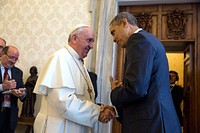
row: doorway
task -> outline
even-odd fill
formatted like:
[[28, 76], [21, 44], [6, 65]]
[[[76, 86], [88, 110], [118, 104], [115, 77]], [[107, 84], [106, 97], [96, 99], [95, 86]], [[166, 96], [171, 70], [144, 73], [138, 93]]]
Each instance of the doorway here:
[[193, 120], [194, 116], [194, 105], [191, 104], [194, 104], [194, 70], [193, 66], [194, 62], [194, 42], [175, 42], [174, 44], [171, 42], [164, 42], [163, 44], [166, 50], [166, 53], [168, 58], [169, 66], [169, 70], [173, 70], [177, 72], [178, 72], [179, 77], [178, 86], [179, 84], [182, 88], [183, 86], [183, 99], [181, 104], [181, 108], [183, 117], [183, 125], [182, 129], [184, 133], [187, 133], [194, 132], [194, 125]]

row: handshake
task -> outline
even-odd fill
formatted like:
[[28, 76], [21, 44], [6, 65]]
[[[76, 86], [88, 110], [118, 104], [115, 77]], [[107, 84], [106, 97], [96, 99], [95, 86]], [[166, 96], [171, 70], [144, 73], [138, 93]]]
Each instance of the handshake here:
[[107, 105], [103, 105], [105, 106], [101, 106], [100, 109], [100, 114], [98, 120], [103, 123], [107, 123], [108, 122], [116, 116], [116, 113], [114, 107]]

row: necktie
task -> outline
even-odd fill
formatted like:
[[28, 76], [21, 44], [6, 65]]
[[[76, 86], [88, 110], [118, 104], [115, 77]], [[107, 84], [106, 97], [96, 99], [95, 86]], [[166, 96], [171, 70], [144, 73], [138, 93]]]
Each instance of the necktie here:
[[[6, 76], [10, 76], [8, 74], [8, 68], [5, 68], [4, 77], [4, 81], [6, 77]], [[8, 79], [9, 79], [9, 78], [8, 77]]]
[[[10, 94], [4, 94], [4, 98], [3, 107], [10, 107]], [[5, 68], [4, 75], [4, 81], [6, 77], [9, 76], [8, 71], [8, 68]], [[10, 79], [9, 77], [7, 78]]]

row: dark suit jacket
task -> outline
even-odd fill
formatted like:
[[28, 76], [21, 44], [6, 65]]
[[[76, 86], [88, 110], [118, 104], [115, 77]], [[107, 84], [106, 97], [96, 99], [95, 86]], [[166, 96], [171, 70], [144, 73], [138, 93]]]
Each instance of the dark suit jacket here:
[[183, 125], [183, 118], [181, 108], [180, 106], [183, 99], [183, 88], [181, 86], [175, 85], [172, 89], [171, 91], [172, 97], [176, 111], [178, 117], [180, 122], [181, 126]]
[[97, 75], [95, 73], [91, 72], [88, 71], [90, 78], [92, 82], [95, 94], [95, 100], [98, 94], [97, 87]]
[[127, 43], [126, 50], [124, 69], [123, 86], [115, 89], [111, 91], [111, 101], [113, 105], [117, 108], [119, 115], [119, 120], [122, 124], [122, 133], [181, 133], [181, 128], [176, 114], [171, 95], [170, 90], [169, 76], [168, 63], [166, 56], [165, 50], [163, 46], [157, 38], [153, 35], [143, 30], [139, 32], [130, 36]]
[[[10, 125], [12, 130], [16, 130], [15, 129], [17, 125], [18, 115], [18, 97], [17, 97], [13, 95], [11, 95], [11, 104], [10, 119]], [[12, 79], [15, 79], [16, 83], [17, 81], [16, 89], [20, 88], [24, 88], [25, 87], [23, 81], [22, 76], [23, 78], [23, 73], [19, 68], [15, 67], [14, 67], [10, 69], [12, 70], [11, 71]], [[0, 112], [0, 129], [4, 128], [2, 126], [3, 121], [4, 123], [3, 119], [3, 115], [1, 111]], [[3, 101], [2, 95], [3, 97], [2, 92], [0, 92], [0, 106], [2, 106], [2, 99]], [[2, 76], [1, 76], [0, 77], [0, 84], [2, 84]], [[22, 102], [25, 101], [25, 97], [24, 99], [20, 99]], [[1, 75], [1, 70], [0, 68], [0, 75]]]

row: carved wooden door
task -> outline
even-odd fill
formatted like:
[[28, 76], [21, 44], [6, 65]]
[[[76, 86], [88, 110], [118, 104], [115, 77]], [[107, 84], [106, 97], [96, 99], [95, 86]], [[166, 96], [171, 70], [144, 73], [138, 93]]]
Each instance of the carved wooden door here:
[[185, 49], [184, 54], [184, 92], [183, 109], [183, 129], [184, 133], [194, 133], [195, 125], [193, 122], [194, 116], [194, 97], [195, 97], [194, 94], [194, 76], [193, 61], [193, 57], [194, 45], [190, 44], [189, 44], [187, 48]]

